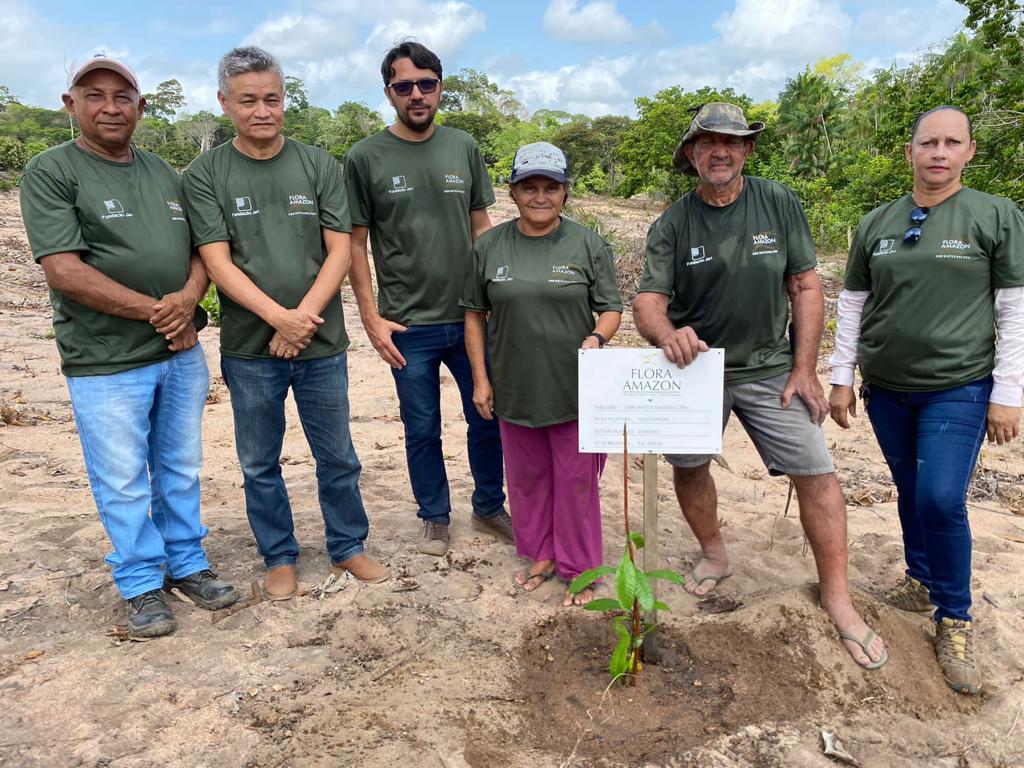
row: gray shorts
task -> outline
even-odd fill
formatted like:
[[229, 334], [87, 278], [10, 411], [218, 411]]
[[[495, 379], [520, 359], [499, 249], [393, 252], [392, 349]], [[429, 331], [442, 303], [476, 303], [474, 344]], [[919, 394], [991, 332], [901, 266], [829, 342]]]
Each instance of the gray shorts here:
[[[807, 476], [832, 473], [834, 467], [826, 446], [822, 427], [812, 421], [807, 407], [799, 396], [793, 396], [789, 408], [782, 408], [780, 398], [790, 374], [784, 373], [771, 378], [742, 384], [724, 386], [722, 428], [724, 433], [731, 412], [735, 412], [769, 472], [772, 476], [785, 475]], [[665, 458], [673, 467], [692, 468], [704, 465], [713, 459], [713, 455], [681, 454], [666, 454]]]

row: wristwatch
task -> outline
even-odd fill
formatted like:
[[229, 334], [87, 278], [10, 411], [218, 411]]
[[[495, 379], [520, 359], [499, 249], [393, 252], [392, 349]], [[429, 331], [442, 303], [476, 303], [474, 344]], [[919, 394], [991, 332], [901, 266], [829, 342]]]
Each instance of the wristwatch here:
[[603, 348], [606, 344], [607, 340], [604, 336], [599, 333], [595, 331], [588, 334], [588, 337], [593, 337], [597, 339], [599, 343], [599, 348]]

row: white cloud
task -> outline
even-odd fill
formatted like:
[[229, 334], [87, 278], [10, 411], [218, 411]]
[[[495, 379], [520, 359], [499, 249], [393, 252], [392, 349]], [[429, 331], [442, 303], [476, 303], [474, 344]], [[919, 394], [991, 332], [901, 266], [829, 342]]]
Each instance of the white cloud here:
[[968, 10], [954, 0], [934, 0], [924, 5], [895, 7], [883, 5], [866, 9], [858, 16], [854, 29], [855, 38], [867, 45], [899, 46], [910, 49], [918, 48], [923, 45], [930, 45], [952, 36], [962, 25]]
[[330, 54], [338, 50], [351, 47], [354, 42], [352, 31], [349, 27], [332, 23], [328, 18], [321, 16], [284, 15], [274, 19], [270, 19], [257, 26], [243, 41], [243, 45], [257, 45], [264, 48], [283, 60], [294, 59], [310, 60]]
[[809, 55], [819, 55], [824, 48], [844, 50], [852, 25], [850, 17], [845, 14], [837, 0], [737, 0], [734, 11], [725, 14], [714, 23], [714, 29], [720, 33], [722, 42], [731, 48], [742, 50], [747, 55], [761, 53], [776, 57], [805, 58]]
[[580, 7], [579, 0], [551, 0], [544, 14], [543, 27], [547, 33], [556, 39], [584, 43], [597, 42], [630, 43], [642, 37], [659, 36], [664, 32], [654, 21], [643, 30], [636, 29], [617, 9], [616, 4], [613, 0], [591, 0]]

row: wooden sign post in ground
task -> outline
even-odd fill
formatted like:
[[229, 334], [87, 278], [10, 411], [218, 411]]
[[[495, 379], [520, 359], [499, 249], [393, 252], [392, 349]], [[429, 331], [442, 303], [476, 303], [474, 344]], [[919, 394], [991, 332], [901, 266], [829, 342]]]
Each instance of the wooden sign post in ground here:
[[[643, 533], [644, 537], [643, 560], [643, 571], [658, 570], [657, 505], [658, 501], [657, 478], [657, 470], [658, 454], [646, 453], [643, 456], [643, 510], [644, 516]], [[658, 662], [657, 628], [646, 635], [643, 646], [643, 657], [646, 663], [654, 663]], [[657, 626], [657, 608], [653, 607], [645, 616], [645, 623], [649, 626]], [[651, 583], [655, 601], [658, 597], [658, 579], [652, 579]]]

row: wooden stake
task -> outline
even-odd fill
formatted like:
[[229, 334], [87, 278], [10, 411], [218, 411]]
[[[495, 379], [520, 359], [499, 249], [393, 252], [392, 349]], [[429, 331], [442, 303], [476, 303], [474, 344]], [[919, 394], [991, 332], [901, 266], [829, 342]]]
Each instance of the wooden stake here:
[[[648, 454], [643, 456], [643, 484], [644, 532], [645, 546], [643, 552], [643, 571], [649, 571], [658, 569], [657, 504], [658, 500], [657, 481], [658, 458], [656, 454]], [[645, 663], [654, 663], [658, 662], [657, 630], [655, 629], [647, 633], [642, 648]], [[646, 614], [645, 621], [649, 627], [657, 627], [657, 609], [653, 608]], [[658, 596], [658, 579], [651, 582], [655, 600]]]

